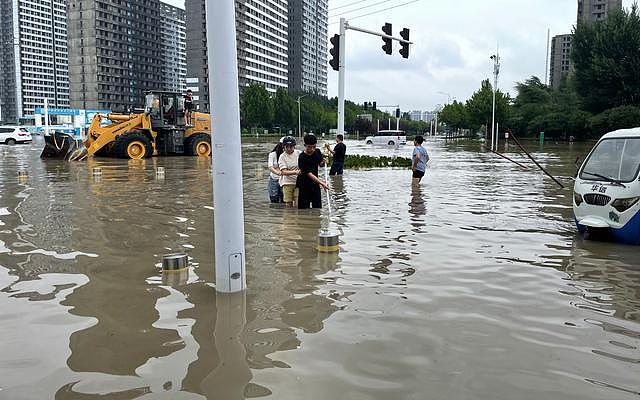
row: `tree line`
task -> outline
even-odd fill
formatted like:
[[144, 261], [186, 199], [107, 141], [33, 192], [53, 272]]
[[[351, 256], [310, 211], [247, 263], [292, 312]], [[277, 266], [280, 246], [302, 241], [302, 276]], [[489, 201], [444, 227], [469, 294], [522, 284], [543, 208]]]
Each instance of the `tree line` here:
[[[255, 83], [243, 89], [240, 100], [241, 118], [241, 125], [245, 134], [254, 129], [285, 133], [289, 131], [297, 135], [298, 127], [298, 99], [300, 95], [300, 124], [303, 132], [326, 133], [337, 126], [337, 115], [338, 101], [337, 97], [329, 98], [311, 93], [289, 93], [285, 88], [280, 88], [273, 94], [269, 93], [263, 85]], [[354, 134], [357, 132], [361, 135], [373, 134], [377, 128], [376, 120], [380, 120], [380, 129], [386, 129], [391, 115], [383, 110], [365, 110], [363, 105], [345, 100], [345, 130]], [[400, 128], [410, 133], [422, 133], [428, 129], [428, 124], [421, 121], [409, 121], [407, 113], [401, 117]], [[372, 121], [357, 117], [364, 114], [371, 114]], [[395, 118], [393, 116], [391, 126], [395, 129]]]
[[[571, 51], [573, 70], [564, 75], [559, 88], [555, 89], [542, 83], [538, 77], [533, 76], [523, 82], [518, 82], [515, 87], [518, 96], [512, 98], [506, 93], [496, 90], [496, 108], [495, 113], [500, 132], [510, 131], [520, 136], [535, 136], [543, 131], [548, 138], [567, 139], [572, 136], [577, 139], [597, 138], [609, 131], [640, 126], [640, 20], [637, 4], [633, 4], [630, 11], [624, 10], [611, 13], [606, 20], [599, 22], [580, 22], [574, 27]], [[454, 101], [443, 108], [439, 119], [454, 129], [470, 129], [474, 131], [490, 129], [491, 124], [493, 88], [488, 79], [481, 82], [480, 88], [464, 103]]]

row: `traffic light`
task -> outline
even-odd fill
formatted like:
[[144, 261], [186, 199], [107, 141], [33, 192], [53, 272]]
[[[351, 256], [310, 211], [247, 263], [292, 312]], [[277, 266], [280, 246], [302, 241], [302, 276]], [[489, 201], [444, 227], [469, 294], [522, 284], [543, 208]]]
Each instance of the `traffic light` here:
[[[383, 37], [382, 39], [384, 43], [383, 47], [382, 48], [388, 56], [392, 54], [392, 39], [390, 38]], [[385, 24], [382, 28], [383, 33], [384, 33], [389, 36], [392, 36], [392, 24], [390, 23], [385, 23]]]
[[400, 118], [400, 108], [396, 108], [396, 110], [395, 114], [396, 118]]
[[376, 103], [375, 100], [372, 104], [372, 110], [376, 110]]
[[339, 71], [340, 63], [340, 34], [335, 34], [330, 40], [333, 47], [329, 50], [332, 57], [329, 62], [333, 70]]
[[[408, 58], [409, 54], [409, 43], [407, 42], [401, 42], [401, 47], [399, 51], [403, 58]], [[410, 32], [408, 28], [404, 28], [400, 33], [400, 35], [404, 40], [409, 41], [409, 34]]]

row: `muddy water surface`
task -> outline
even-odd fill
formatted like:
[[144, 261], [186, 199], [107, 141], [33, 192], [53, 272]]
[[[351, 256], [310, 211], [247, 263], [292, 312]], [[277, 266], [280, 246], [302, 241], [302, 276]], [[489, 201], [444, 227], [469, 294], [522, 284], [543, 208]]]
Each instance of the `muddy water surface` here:
[[[243, 146], [248, 291], [240, 296], [217, 296], [214, 289], [211, 178], [208, 161], [185, 157], [136, 161], [97, 159], [78, 164], [38, 158], [43, 143], [0, 148], [0, 399], [238, 399], [259, 397], [277, 399], [636, 399], [640, 398], [640, 248], [588, 241], [576, 236], [572, 221], [570, 189], [562, 190], [536, 170], [523, 171], [511, 163], [480, 151], [478, 145], [431, 140], [426, 143], [433, 160], [420, 188], [411, 188], [408, 169], [347, 170], [343, 177], [332, 179], [332, 228], [340, 232], [340, 254], [318, 254], [314, 248], [327, 210], [296, 211], [272, 206], [267, 202], [265, 157], [272, 144], [248, 143]], [[529, 145], [536, 158], [556, 175], [571, 176], [575, 170], [574, 159], [588, 152], [588, 145]], [[163, 253], [186, 251], [193, 260], [188, 273], [162, 277], [158, 266]], [[410, 155], [412, 145], [389, 150], [347, 140], [348, 153]], [[165, 166], [164, 178], [155, 177], [154, 167]], [[101, 178], [93, 178], [94, 166], [102, 167]], [[18, 178], [19, 170], [28, 170], [29, 178]]]

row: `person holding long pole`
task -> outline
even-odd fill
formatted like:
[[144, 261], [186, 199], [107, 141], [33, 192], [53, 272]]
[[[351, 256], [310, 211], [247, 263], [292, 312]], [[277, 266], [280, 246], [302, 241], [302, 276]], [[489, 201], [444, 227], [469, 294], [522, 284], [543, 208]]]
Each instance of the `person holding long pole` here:
[[304, 135], [304, 150], [300, 155], [298, 159], [298, 166], [300, 170], [298, 207], [299, 209], [316, 208], [322, 208], [321, 192], [320, 188], [329, 189], [328, 183], [318, 178], [318, 167], [326, 164], [319, 149], [316, 148], [317, 138], [311, 134]]

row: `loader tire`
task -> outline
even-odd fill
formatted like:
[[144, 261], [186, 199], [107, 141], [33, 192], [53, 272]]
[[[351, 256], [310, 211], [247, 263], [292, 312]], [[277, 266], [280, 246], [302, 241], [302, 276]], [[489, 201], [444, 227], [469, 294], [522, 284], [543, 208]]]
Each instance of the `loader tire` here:
[[211, 137], [204, 133], [198, 133], [191, 136], [185, 140], [184, 145], [185, 153], [186, 155], [202, 157], [209, 157], [211, 154]]
[[114, 153], [118, 158], [133, 159], [141, 159], [151, 157], [153, 154], [153, 148], [151, 142], [145, 135], [135, 132], [131, 132], [120, 136], [116, 140], [114, 144]]

